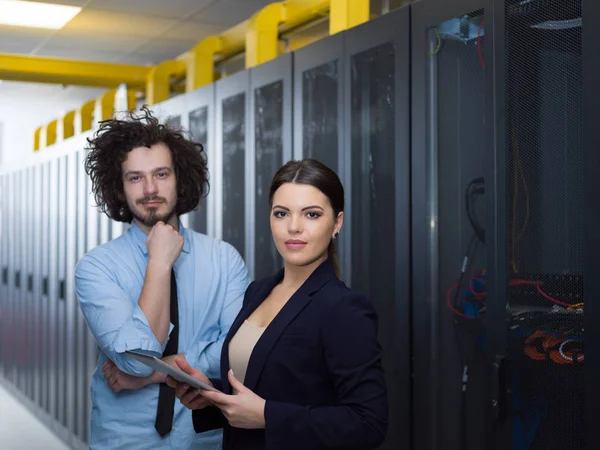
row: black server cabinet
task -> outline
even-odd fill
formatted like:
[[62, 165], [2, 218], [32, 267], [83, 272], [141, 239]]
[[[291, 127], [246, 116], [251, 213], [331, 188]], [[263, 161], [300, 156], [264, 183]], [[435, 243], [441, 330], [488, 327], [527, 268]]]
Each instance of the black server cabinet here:
[[[493, 1], [493, 67], [494, 85], [490, 88], [494, 118], [488, 146], [491, 163], [487, 167], [486, 178], [489, 182], [487, 233], [491, 238], [489, 243], [488, 318], [490, 355], [494, 364], [492, 379], [494, 412], [489, 448], [568, 450], [585, 448], [584, 332], [584, 297], [585, 247], [591, 250], [585, 240], [585, 211], [594, 206], [585, 204], [584, 180], [583, 119], [582, 0], [555, 2], [540, 0], [525, 1]], [[595, 448], [594, 442], [587, 442], [588, 448]]]
[[273, 242], [270, 229], [269, 189], [272, 177], [281, 166], [292, 158], [292, 54], [287, 54], [250, 70], [250, 91], [248, 164], [250, 177], [246, 184], [247, 200], [250, 204], [251, 218], [249, 222], [249, 238], [247, 244], [249, 268], [251, 279], [259, 279], [272, 275], [282, 267], [282, 260]]
[[50, 206], [51, 176], [50, 177], [51, 166], [50, 162], [45, 162], [42, 166], [42, 251], [41, 255], [42, 259], [41, 302], [41, 312], [43, 319], [41, 322], [41, 355], [40, 368], [42, 401], [41, 406], [44, 411], [49, 414], [51, 413], [50, 400], [50, 373], [51, 369], [50, 352], [50, 296], [49, 292], [50, 278], [50, 236], [51, 210]]
[[[186, 104], [188, 119], [188, 131], [196, 142], [202, 144], [209, 168], [209, 178], [213, 174], [213, 170], [210, 170], [213, 166], [215, 155], [215, 144], [214, 121], [215, 114], [214, 103], [214, 99], [215, 85], [211, 84], [190, 93], [186, 94]], [[214, 236], [214, 195], [215, 185], [211, 178], [207, 187], [208, 192], [206, 196], [202, 198], [196, 210], [189, 213], [189, 227], [198, 232]], [[207, 213], [211, 210], [211, 214]]]
[[247, 229], [246, 224], [249, 217], [247, 213], [248, 203], [246, 199], [246, 183], [247, 175], [246, 152], [248, 148], [248, 132], [247, 127], [249, 80], [249, 71], [246, 70], [216, 82], [216, 150], [215, 173], [214, 177], [217, 197], [215, 216], [217, 220], [216, 236], [233, 245], [243, 258], [248, 261], [245, 251], [247, 236]]
[[486, 254], [484, 225], [485, 217], [485, 171], [486, 121], [485, 117], [486, 93], [484, 10], [485, 0], [465, 0], [458, 2], [424, 0], [412, 5], [412, 231], [413, 241], [412, 262], [413, 422], [413, 448], [421, 450], [447, 449], [452, 450], [485, 448], [488, 375], [483, 317], [485, 304], [482, 286], [485, 282]]
[[33, 232], [31, 253], [33, 274], [32, 281], [32, 302], [31, 306], [32, 322], [32, 349], [31, 349], [33, 377], [33, 399], [34, 403], [38, 408], [42, 408], [42, 380], [41, 371], [42, 351], [41, 347], [42, 343], [42, 325], [44, 318], [42, 311], [42, 284], [41, 279], [43, 252], [42, 247], [42, 234], [43, 230], [42, 221], [43, 166], [40, 163], [34, 167], [33, 178], [34, 188], [33, 192], [32, 221]]
[[390, 424], [383, 449], [410, 448], [410, 322], [410, 158], [409, 99], [410, 73], [408, 64], [410, 52], [409, 8], [406, 7], [345, 32], [343, 67], [344, 90], [343, 107], [345, 153], [344, 184], [346, 188], [346, 218], [342, 232], [346, 237], [345, 278], [353, 288], [368, 295], [377, 310], [379, 318], [379, 339], [383, 349], [383, 362], [387, 380]]

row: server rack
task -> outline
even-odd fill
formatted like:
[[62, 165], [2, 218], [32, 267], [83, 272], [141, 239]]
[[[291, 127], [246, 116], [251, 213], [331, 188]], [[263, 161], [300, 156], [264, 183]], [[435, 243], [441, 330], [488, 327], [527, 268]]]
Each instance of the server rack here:
[[0, 264], [1, 268], [0, 281], [0, 304], [4, 313], [0, 319], [2, 326], [0, 330], [0, 335], [1, 339], [0, 346], [0, 377], [4, 377], [8, 366], [8, 346], [9, 332], [7, 312], [8, 310], [9, 288], [9, 238], [8, 219], [9, 215], [8, 206], [8, 175], [2, 175], [0, 178]]
[[343, 78], [345, 83], [343, 102], [345, 156], [343, 178], [346, 191], [346, 218], [342, 232], [346, 236], [344, 254], [345, 278], [354, 289], [368, 294], [379, 315], [379, 339], [383, 349], [383, 359], [387, 382], [390, 412], [388, 433], [383, 449], [410, 448], [410, 354], [407, 347], [410, 341], [409, 305], [410, 289], [410, 222], [408, 213], [410, 202], [410, 158], [409, 103], [410, 71], [406, 62], [410, 56], [409, 8], [405, 7], [350, 30], [344, 34]]
[[32, 224], [33, 230], [31, 255], [33, 260], [32, 263], [32, 297], [31, 306], [32, 328], [32, 355], [33, 361], [32, 365], [33, 379], [33, 402], [41, 408], [42, 402], [42, 376], [41, 372], [42, 350], [42, 334], [44, 318], [42, 311], [42, 277], [41, 273], [42, 269], [43, 252], [42, 235], [42, 210], [43, 204], [42, 200], [43, 188], [43, 166], [38, 164], [33, 169], [33, 181], [34, 187], [33, 191]]
[[216, 222], [216, 236], [233, 245], [248, 265], [250, 260], [246, 252], [246, 243], [248, 239], [248, 230], [246, 226], [249, 218], [249, 206], [246, 201], [245, 184], [249, 177], [246, 157], [247, 149], [249, 148], [247, 122], [249, 107], [249, 71], [246, 70], [216, 82], [216, 158], [215, 162], [216, 208], [215, 212]]
[[[187, 129], [193, 138], [203, 146], [207, 161], [210, 176], [215, 173], [215, 112], [215, 85], [211, 84], [186, 94]], [[211, 177], [207, 195], [201, 199], [198, 208], [189, 214], [189, 227], [198, 232], [215, 237], [215, 192], [216, 187]]]
[[[413, 298], [412, 319], [413, 341], [413, 448], [425, 449], [485, 448], [486, 375], [485, 348], [478, 339], [483, 322], [476, 294], [468, 303], [464, 284], [473, 279], [477, 281], [486, 258], [481, 235], [470, 222], [482, 223], [485, 216], [482, 206], [485, 132], [485, 94], [486, 78], [482, 54], [485, 44], [483, 26], [485, 15], [483, 0], [465, 0], [460, 2], [424, 1], [412, 5], [412, 229], [413, 237], [412, 268]], [[468, 263], [462, 268], [466, 256]]]
[[583, 302], [590, 297], [584, 288], [586, 267], [584, 249], [592, 250], [585, 239], [585, 175], [583, 133], [583, 71], [582, 48], [593, 41], [583, 41], [582, 0], [563, 2], [533, 1], [526, 5], [511, 1], [494, 1], [493, 40], [493, 71], [495, 82], [493, 86], [495, 132], [490, 140], [490, 157], [494, 162], [494, 173], [489, 169], [488, 175], [494, 182], [488, 205], [495, 207], [487, 218], [494, 240], [490, 247], [494, 252], [490, 269], [490, 294], [494, 295], [490, 313], [490, 351], [496, 366], [493, 381], [496, 420], [489, 438], [498, 435], [527, 449], [572, 449], [585, 447], [584, 408], [585, 402], [584, 375], [585, 359]]
[[250, 70], [250, 80], [248, 126], [249, 144], [246, 161], [249, 176], [246, 185], [246, 198], [250, 211], [250, 219], [248, 223], [248, 238], [246, 245], [251, 279], [259, 279], [273, 274], [282, 267], [282, 260], [272, 240], [270, 229], [269, 190], [272, 177], [282, 164], [292, 159], [292, 54], [287, 54]]

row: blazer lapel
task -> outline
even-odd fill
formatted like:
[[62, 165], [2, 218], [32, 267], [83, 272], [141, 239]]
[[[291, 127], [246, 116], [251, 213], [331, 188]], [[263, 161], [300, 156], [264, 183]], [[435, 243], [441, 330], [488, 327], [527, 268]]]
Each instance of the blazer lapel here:
[[223, 392], [227, 394], [231, 394], [231, 389], [228, 378], [229, 364], [229, 343], [244, 322], [265, 299], [276, 285], [280, 282], [283, 277], [283, 268], [275, 276], [265, 279], [263, 283], [255, 288], [245, 307], [240, 312], [234, 321], [229, 331], [223, 344], [221, 355], [221, 377]]
[[[314, 293], [318, 291], [322, 286], [335, 277], [335, 271], [329, 259], [324, 262], [314, 271], [300, 288], [292, 296], [277, 315], [267, 327], [255, 346], [251, 355], [246, 373], [244, 384], [248, 389], [254, 390], [271, 350], [279, 338], [286, 328], [294, 319], [310, 302]], [[261, 292], [261, 301], [252, 308], [248, 308], [250, 311], [246, 317], [264, 300], [273, 287], [272, 285], [267, 292]]]

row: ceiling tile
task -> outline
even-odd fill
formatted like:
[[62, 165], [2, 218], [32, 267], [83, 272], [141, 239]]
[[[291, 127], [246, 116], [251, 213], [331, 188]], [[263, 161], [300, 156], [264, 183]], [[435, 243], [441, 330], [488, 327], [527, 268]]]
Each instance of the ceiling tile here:
[[231, 26], [235, 25], [248, 19], [256, 12], [272, 2], [268, 0], [220, 0], [191, 17], [190, 20], [201, 22], [206, 22]]
[[191, 47], [189, 43], [185, 41], [173, 39], [157, 38], [146, 43], [135, 50], [135, 53], [141, 55], [152, 55], [156, 54], [167, 55], [167, 59], [174, 58], [190, 49]]
[[63, 28], [60, 32], [80, 32], [86, 34], [95, 33], [99, 33], [106, 36], [113, 34], [132, 36], [153, 37], [160, 35], [176, 25], [179, 21], [172, 19], [128, 14], [96, 10], [88, 8], [84, 10]]
[[94, 9], [113, 11], [132, 14], [153, 16], [167, 18], [186, 18], [194, 14], [214, 2], [216, 0], [113, 0], [94, 0], [89, 6]]
[[0, 53], [5, 52], [29, 53], [42, 43], [56, 31], [53, 30], [19, 27], [0, 26]]
[[175, 27], [169, 30], [161, 36], [168, 39], [177, 39], [193, 43], [192, 46], [206, 37], [212, 35], [220, 34], [223, 31], [227, 29], [227, 27], [222, 25], [211, 24], [189, 21], [183, 21]]
[[83, 61], [115, 62], [119, 57], [126, 53], [119, 51], [104, 51], [84, 49], [67, 48], [55, 46], [45, 46], [42, 50], [38, 51], [36, 55], [57, 58], [62, 58]]
[[77, 50], [83, 52], [88, 51], [91, 56], [95, 52], [117, 52], [120, 54], [133, 51], [147, 42], [151, 38], [114, 33], [106, 34], [95, 31], [84, 34], [79, 32], [65, 30], [61, 30], [56, 36], [52, 37], [40, 51], [44, 50], [48, 54], [48, 49], [57, 48]]

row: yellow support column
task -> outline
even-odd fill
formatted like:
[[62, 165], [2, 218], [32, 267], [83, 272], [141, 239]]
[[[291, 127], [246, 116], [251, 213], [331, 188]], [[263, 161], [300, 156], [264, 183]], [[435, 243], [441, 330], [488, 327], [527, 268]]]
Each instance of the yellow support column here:
[[63, 131], [63, 139], [67, 139], [75, 135], [75, 121], [76, 111], [74, 110], [65, 114], [62, 119]]
[[135, 90], [131, 89], [127, 91], [127, 107], [129, 111], [136, 109], [137, 99]]
[[170, 80], [171, 76], [182, 76], [186, 74], [186, 66], [183, 62], [175, 60], [168, 60], [160, 63], [151, 69], [148, 75], [146, 83], [146, 104], [151, 105], [159, 103], [168, 99], [170, 91]]
[[46, 129], [46, 147], [48, 147], [56, 143], [57, 135], [57, 130], [58, 120], [55, 120], [47, 124]]
[[222, 42], [220, 36], [209, 36], [203, 40], [193, 48], [187, 58], [186, 92], [191, 92], [215, 81], [215, 75], [214, 71], [215, 61], [215, 55], [222, 50]]
[[84, 103], [80, 109], [81, 129], [81, 133], [92, 129], [96, 99]]
[[115, 107], [115, 103], [116, 89], [112, 89], [102, 94], [97, 98], [95, 107], [96, 111], [95, 118], [97, 122], [107, 120], [111, 118], [114, 112]]
[[285, 5], [281, 2], [270, 4], [252, 16], [249, 22], [246, 37], [246, 68], [251, 68], [268, 61], [276, 58], [279, 54], [278, 37], [279, 39], [279, 24], [285, 20]]
[[39, 127], [35, 130], [34, 139], [34, 147], [33, 145], [34, 152], [36, 152], [40, 150], [41, 144], [41, 134], [43, 127]]
[[368, 21], [370, 17], [370, 0], [331, 0], [330, 13], [330, 34], [332, 35], [348, 29]]

